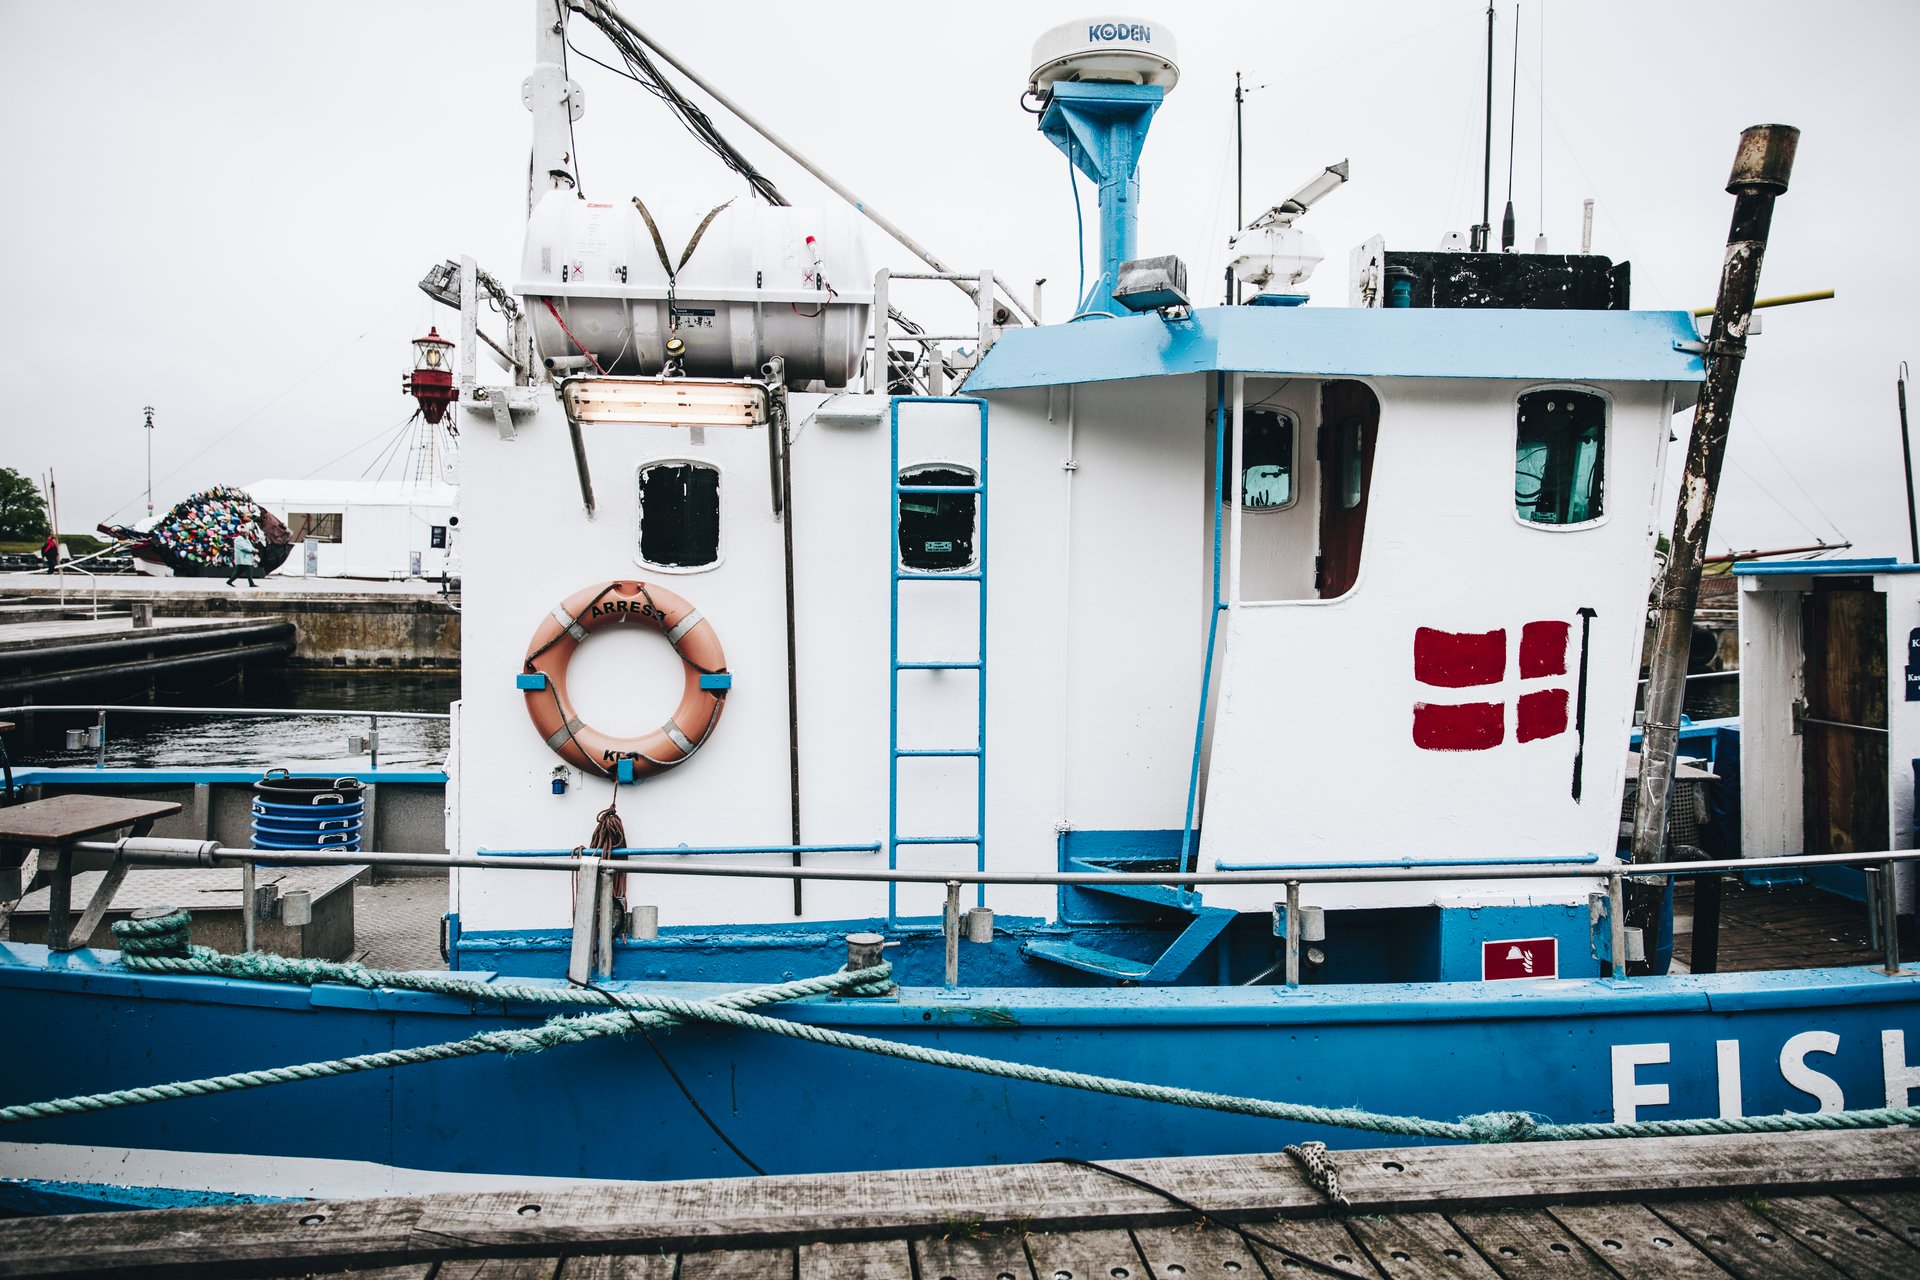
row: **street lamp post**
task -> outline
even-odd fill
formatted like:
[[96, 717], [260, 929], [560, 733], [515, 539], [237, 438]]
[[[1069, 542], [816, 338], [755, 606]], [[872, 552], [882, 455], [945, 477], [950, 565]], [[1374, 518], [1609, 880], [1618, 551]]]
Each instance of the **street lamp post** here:
[[147, 443], [147, 469], [146, 502], [147, 515], [150, 520], [154, 514], [152, 486], [152, 434], [155, 426], [153, 418], [154, 408], [150, 405], [144, 407], [145, 420], [144, 425]]

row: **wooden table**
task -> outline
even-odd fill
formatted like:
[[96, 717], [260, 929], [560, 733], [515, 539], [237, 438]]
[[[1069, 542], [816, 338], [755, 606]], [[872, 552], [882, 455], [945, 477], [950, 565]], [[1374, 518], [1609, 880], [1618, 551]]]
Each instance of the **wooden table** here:
[[45, 884], [50, 890], [47, 944], [52, 950], [71, 950], [96, 929], [126, 873], [126, 864], [117, 862], [108, 871], [77, 923], [72, 914], [73, 843], [129, 829], [134, 838], [147, 835], [157, 819], [180, 813], [181, 803], [110, 796], [67, 794], [0, 809], [0, 861], [18, 867], [28, 849], [39, 849], [40, 859], [31, 882], [21, 887], [21, 897]]

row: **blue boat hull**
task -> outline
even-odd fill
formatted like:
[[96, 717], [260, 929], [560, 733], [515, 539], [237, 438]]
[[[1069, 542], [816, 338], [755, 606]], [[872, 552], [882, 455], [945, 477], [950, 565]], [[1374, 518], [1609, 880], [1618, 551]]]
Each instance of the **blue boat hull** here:
[[[775, 1009], [789, 1019], [983, 1056], [1252, 1097], [1448, 1119], [1491, 1110], [1524, 1110], [1561, 1122], [1614, 1120], [1624, 1096], [1641, 1120], [1720, 1115], [1731, 1097], [1723, 1042], [1737, 1043], [1736, 1110], [1753, 1115], [1888, 1103], [1888, 1031], [1920, 1058], [1920, 978], [1850, 970], [1539, 983], [1276, 987], [904, 989], [897, 1000], [824, 999]], [[18, 1124], [0, 1132], [5, 1142], [333, 1160], [508, 1177], [663, 1179], [749, 1174], [715, 1128], [768, 1173], [1031, 1161], [1065, 1155], [1094, 1159], [1262, 1151], [1313, 1138], [1337, 1146], [1379, 1145], [1379, 1133], [1296, 1125], [1000, 1079], [715, 1026], [696, 1025], [509, 1058], [494, 1055]], [[37, 946], [0, 945], [0, 1006], [9, 1025], [36, 1029], [0, 1062], [0, 1103], [9, 1104], [439, 1042], [552, 1017], [552, 1006], [509, 1006], [412, 993], [128, 974], [109, 951], [53, 957]], [[614, 987], [710, 997], [718, 985], [617, 983]], [[45, 1170], [0, 1168], [0, 1177], [47, 1177]], [[276, 1195], [285, 1188], [252, 1184], [223, 1189]]]

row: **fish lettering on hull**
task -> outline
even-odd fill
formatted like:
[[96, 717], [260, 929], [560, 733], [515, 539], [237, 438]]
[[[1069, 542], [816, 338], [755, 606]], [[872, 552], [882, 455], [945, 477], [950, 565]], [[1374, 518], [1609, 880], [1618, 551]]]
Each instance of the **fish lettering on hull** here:
[[[1853, 1108], [1908, 1106], [1912, 1091], [1920, 1088], [1920, 1064], [1909, 1064], [1904, 1030], [1883, 1028], [1880, 1032], [1882, 1097], [1847, 1100], [1843, 1086], [1828, 1071], [1848, 1064], [1842, 1057], [1842, 1037], [1828, 1030], [1807, 1030], [1786, 1038], [1774, 1058], [1781, 1082], [1812, 1099], [1814, 1112], [1835, 1112]], [[1631, 1123], [1641, 1119], [1640, 1109], [1669, 1106], [1671, 1074], [1644, 1070], [1668, 1065], [1674, 1060], [1671, 1042], [1632, 1043], [1611, 1046], [1611, 1098], [1614, 1123]], [[1744, 1116], [1741, 1040], [1723, 1039], [1714, 1041], [1714, 1067], [1718, 1117], [1731, 1120]], [[1835, 1059], [1831, 1062], [1809, 1061], [1818, 1058]]]

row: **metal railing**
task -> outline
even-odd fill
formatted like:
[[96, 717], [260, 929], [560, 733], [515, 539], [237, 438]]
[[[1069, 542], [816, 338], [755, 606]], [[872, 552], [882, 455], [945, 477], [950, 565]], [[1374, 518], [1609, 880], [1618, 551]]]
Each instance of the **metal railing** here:
[[78, 567], [79, 561], [60, 563], [57, 567], [59, 579], [58, 607], [63, 610], [67, 607], [67, 596], [68, 588], [66, 576], [70, 570], [87, 578], [90, 585], [90, 611], [93, 619], [98, 621], [100, 608], [98, 575], [89, 570]]
[[[875, 276], [869, 361], [864, 388], [869, 393], [889, 393], [894, 381], [892, 358], [894, 342], [917, 345], [904, 376], [913, 393], [936, 397], [948, 394], [947, 375], [951, 372], [959, 382], [1005, 327], [995, 321], [1001, 305], [995, 299], [995, 279], [992, 272], [891, 271], [883, 268]], [[900, 281], [941, 281], [965, 284], [977, 282], [978, 328], [971, 334], [929, 334], [899, 316], [900, 332], [894, 333], [896, 318], [891, 302], [891, 284]], [[974, 341], [974, 351], [962, 360], [941, 349], [940, 343]]]
[[194, 718], [243, 719], [272, 719], [291, 718], [363, 720], [369, 725], [366, 733], [349, 735], [350, 754], [366, 753], [370, 770], [379, 768], [379, 737], [382, 720], [450, 721], [450, 713], [277, 708], [78, 704], [26, 704], [0, 708], [0, 719], [13, 719], [37, 713], [93, 713], [96, 719], [89, 744], [95, 752], [94, 768], [105, 768], [108, 714]]
[[[961, 885], [1086, 886], [1139, 885], [1284, 885], [1287, 910], [1286, 967], [1288, 985], [1298, 985], [1301, 961], [1301, 890], [1304, 885], [1527, 879], [1605, 879], [1609, 948], [1605, 959], [1615, 977], [1626, 975], [1626, 880], [1713, 876], [1763, 870], [1855, 867], [1867, 872], [1869, 906], [1877, 923], [1886, 975], [1901, 973], [1894, 866], [1920, 860], [1920, 850], [1634, 864], [1567, 865], [1518, 862], [1490, 865], [1340, 867], [1319, 863], [1230, 872], [958, 872], [863, 868], [753, 866], [656, 860], [682, 852], [671, 848], [625, 850], [605, 857], [562, 850], [470, 855], [402, 852], [354, 852], [237, 849], [209, 841], [129, 837], [119, 841], [73, 841], [64, 850], [112, 855], [116, 866], [250, 867], [257, 862], [307, 866], [385, 866], [576, 873], [569, 975], [581, 980], [612, 973], [613, 877], [647, 874], [789, 880], [938, 884], [947, 888], [948, 906], [942, 926], [948, 942], [948, 986], [957, 983], [956, 940], [964, 918], [954, 909]], [[96, 919], [106, 908], [96, 901], [86, 912]]]

